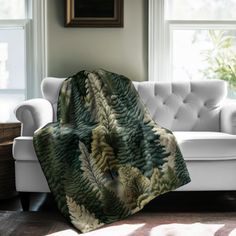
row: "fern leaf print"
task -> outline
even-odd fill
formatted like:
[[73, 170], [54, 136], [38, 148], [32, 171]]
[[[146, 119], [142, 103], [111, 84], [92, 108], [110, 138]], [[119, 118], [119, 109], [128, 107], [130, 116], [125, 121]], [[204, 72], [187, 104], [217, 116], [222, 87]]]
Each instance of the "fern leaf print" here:
[[57, 111], [57, 121], [49, 124], [35, 132], [33, 141], [36, 153], [58, 207], [64, 216], [80, 231], [84, 233], [98, 228], [106, 224], [123, 219], [139, 211], [149, 202], [156, 197], [166, 192], [171, 191], [189, 182], [190, 178], [184, 161], [174, 136], [172, 132], [156, 124], [142, 102], [131, 81], [124, 76], [99, 69], [92, 72], [86, 71], [81, 71], [65, 80], [62, 85], [59, 95]]

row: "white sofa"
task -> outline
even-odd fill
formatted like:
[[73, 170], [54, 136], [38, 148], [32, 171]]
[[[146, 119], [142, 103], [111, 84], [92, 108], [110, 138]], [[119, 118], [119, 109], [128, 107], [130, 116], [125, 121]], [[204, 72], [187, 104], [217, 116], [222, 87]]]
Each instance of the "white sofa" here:
[[[167, 82], [133, 82], [136, 88], [156, 122], [174, 132], [187, 165], [192, 181], [178, 190], [184, 191], [227, 190], [236, 190], [236, 101], [226, 99], [227, 90], [227, 86], [226, 82], [218, 80], [203, 80], [201, 81]], [[34, 131], [48, 123], [56, 120], [56, 114], [57, 100], [61, 84], [64, 79], [56, 78], [45, 78], [42, 82], [42, 90], [43, 98], [28, 100], [19, 105], [16, 110], [16, 117], [22, 124], [22, 132], [20, 137], [15, 138], [13, 148], [13, 154], [15, 161], [16, 190], [20, 192], [48, 192], [50, 191], [46, 180], [36, 156], [32, 142], [32, 138]]]

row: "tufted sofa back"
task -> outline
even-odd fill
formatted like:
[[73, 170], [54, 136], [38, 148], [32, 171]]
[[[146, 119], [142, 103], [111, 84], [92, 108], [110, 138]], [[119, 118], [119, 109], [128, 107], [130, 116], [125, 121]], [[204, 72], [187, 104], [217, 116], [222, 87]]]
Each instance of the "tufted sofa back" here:
[[[145, 105], [146, 105], [155, 121], [162, 126], [174, 131], [220, 131], [220, 111], [221, 105], [227, 94], [227, 86], [226, 82], [219, 80], [202, 80], [200, 81], [165, 82], [133, 82]], [[64, 79], [55, 78], [49, 77], [51, 78], [45, 78], [42, 83], [42, 89], [43, 97], [50, 101], [52, 103], [54, 110], [54, 120], [56, 120], [56, 110], [58, 94], [62, 83]]]
[[219, 80], [203, 80], [199, 81], [168, 82], [133, 82], [144, 103], [148, 108], [154, 120], [162, 126], [174, 131], [220, 131], [220, 109], [222, 101], [225, 99], [227, 87], [226, 86], [226, 82]]

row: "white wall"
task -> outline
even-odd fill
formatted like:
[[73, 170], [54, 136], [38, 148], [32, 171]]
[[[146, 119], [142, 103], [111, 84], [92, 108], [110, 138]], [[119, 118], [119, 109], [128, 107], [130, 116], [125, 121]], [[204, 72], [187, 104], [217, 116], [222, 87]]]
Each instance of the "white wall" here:
[[124, 28], [64, 28], [64, 0], [47, 0], [47, 12], [48, 46], [48, 76], [66, 77], [84, 69], [91, 70], [97, 68], [101, 68], [125, 75], [131, 79], [140, 81], [147, 80], [147, 0], [124, 0]]

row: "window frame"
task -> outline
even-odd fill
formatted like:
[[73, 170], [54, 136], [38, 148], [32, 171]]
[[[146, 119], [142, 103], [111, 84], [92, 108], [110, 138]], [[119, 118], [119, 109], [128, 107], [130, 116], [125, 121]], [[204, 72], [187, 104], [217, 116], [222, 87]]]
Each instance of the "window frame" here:
[[28, 67], [27, 72], [27, 89], [26, 87], [27, 95], [27, 99], [38, 97], [41, 97], [41, 80], [47, 76], [47, 28], [46, 21], [47, 23], [47, 14], [46, 16], [47, 8], [47, 0], [26, 0], [30, 9], [27, 11], [29, 15], [30, 20], [28, 25], [27, 34], [27, 42], [26, 51], [27, 49], [26, 55]]
[[212, 20], [165, 20], [165, 0], [149, 0], [149, 16], [148, 23], [149, 21], [148, 32], [148, 80], [153, 81], [160, 81], [173, 80], [172, 49], [173, 40], [172, 39], [172, 34], [173, 30], [178, 29], [221, 29], [236, 30], [236, 20], [227, 20], [222, 21]]

